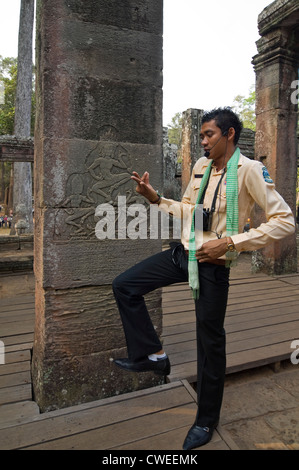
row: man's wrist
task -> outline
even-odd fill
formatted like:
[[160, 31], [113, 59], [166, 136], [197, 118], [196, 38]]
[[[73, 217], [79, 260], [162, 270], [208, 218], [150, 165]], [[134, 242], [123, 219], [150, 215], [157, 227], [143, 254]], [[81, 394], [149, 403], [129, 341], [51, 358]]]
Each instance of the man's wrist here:
[[226, 237], [227, 251], [233, 252], [236, 251], [236, 248], [233, 241], [231, 237]]
[[151, 204], [159, 204], [161, 199], [161, 195], [157, 192], [156, 193], [157, 196], [156, 199], [152, 200], [149, 200]]

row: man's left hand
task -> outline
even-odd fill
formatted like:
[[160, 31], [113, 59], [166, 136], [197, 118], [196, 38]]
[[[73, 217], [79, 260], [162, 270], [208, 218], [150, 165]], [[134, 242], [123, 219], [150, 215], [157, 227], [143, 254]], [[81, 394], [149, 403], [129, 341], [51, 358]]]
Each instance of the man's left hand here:
[[196, 251], [196, 255], [195, 255], [199, 262], [203, 263], [204, 262], [210, 262], [208, 261], [217, 259], [222, 256], [227, 252], [227, 238], [222, 239], [212, 240], [203, 244], [201, 248]]

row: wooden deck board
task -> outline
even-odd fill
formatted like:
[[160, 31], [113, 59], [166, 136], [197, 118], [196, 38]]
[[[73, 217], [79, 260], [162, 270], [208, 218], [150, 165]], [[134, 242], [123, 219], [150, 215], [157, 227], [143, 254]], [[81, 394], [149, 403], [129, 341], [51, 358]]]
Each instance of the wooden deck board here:
[[[196, 400], [182, 381], [174, 384], [169, 384], [92, 403], [34, 416], [27, 422], [9, 425], [0, 429], [0, 446], [1, 450], [14, 449], [62, 450], [72, 449], [99, 450], [103, 449], [116, 450], [149, 450], [153, 449], [174, 450], [181, 449], [183, 439], [193, 422], [196, 411]], [[210, 449], [231, 449], [232, 441], [227, 441], [216, 431], [209, 446]]]
[[[171, 450], [182, 450], [182, 442], [188, 430], [193, 423], [196, 410], [195, 393], [188, 384], [181, 381], [173, 384], [169, 384], [100, 401], [55, 411], [38, 416], [35, 409], [32, 410], [33, 417], [24, 417], [25, 422], [9, 423], [6, 415], [4, 426], [0, 424], [0, 449], [5, 450], [17, 449], [40, 450]], [[219, 428], [214, 434], [211, 442], [201, 450], [228, 450], [237, 448], [231, 437], [227, 435]]]
[[[248, 278], [231, 282], [225, 325], [227, 336], [227, 374], [283, 360], [290, 356], [290, 343], [299, 336], [299, 313], [298, 306], [299, 292], [298, 285], [299, 275], [295, 274], [291, 276]], [[190, 298], [190, 292], [187, 284], [163, 288], [163, 344], [171, 358], [172, 370], [168, 380], [173, 381], [185, 378], [191, 382], [196, 381], [196, 347], [195, 316], [193, 302]]]
[[[180, 284], [163, 289], [163, 342], [172, 362], [172, 369], [167, 384], [154, 388], [39, 415], [37, 406], [32, 400], [30, 365], [34, 331], [34, 296], [30, 295], [4, 300], [0, 309], [0, 338], [5, 344], [5, 364], [0, 366], [0, 449], [75, 449], [144, 450], [168, 450], [181, 449], [182, 439], [193, 422], [196, 408], [196, 398], [193, 390], [188, 384], [196, 381], [196, 343], [194, 306], [187, 284]], [[291, 341], [299, 338], [299, 317], [298, 310], [299, 288], [299, 274], [288, 276], [274, 277], [262, 276], [236, 279], [232, 278], [225, 324], [227, 335], [227, 375], [232, 373], [283, 360], [289, 357]], [[236, 448], [234, 442], [219, 428], [212, 440], [203, 450]]]

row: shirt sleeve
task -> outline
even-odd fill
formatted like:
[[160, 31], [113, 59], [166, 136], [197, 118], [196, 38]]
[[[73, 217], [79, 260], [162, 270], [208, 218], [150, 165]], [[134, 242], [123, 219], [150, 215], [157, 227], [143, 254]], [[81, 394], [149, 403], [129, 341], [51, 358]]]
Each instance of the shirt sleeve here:
[[265, 213], [267, 222], [261, 224], [259, 227], [250, 229], [248, 232], [242, 233], [231, 237], [236, 247], [237, 251], [251, 251], [259, 249], [271, 242], [278, 241], [295, 232], [295, 222], [293, 214], [290, 208], [281, 196], [276, 190], [273, 182], [266, 169], [261, 162], [255, 162], [250, 168], [245, 178], [246, 187], [249, 194]]
[[191, 202], [191, 184], [192, 178], [191, 178], [181, 201], [177, 201], [161, 197], [161, 200], [159, 204], [159, 209], [165, 212], [170, 214], [175, 217], [182, 219], [185, 215], [186, 211], [189, 212], [193, 210], [194, 206]]

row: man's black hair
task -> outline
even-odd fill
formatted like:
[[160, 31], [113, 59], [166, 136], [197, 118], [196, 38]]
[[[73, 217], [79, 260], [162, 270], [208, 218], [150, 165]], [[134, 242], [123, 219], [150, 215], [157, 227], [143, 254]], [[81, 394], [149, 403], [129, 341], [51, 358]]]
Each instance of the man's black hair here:
[[243, 125], [239, 117], [234, 113], [230, 107], [225, 107], [223, 108], [219, 108], [208, 111], [203, 114], [202, 120], [202, 124], [210, 121], [215, 119], [216, 125], [222, 130], [222, 134], [228, 131], [231, 127], [235, 129], [235, 133], [234, 142], [235, 146], [238, 143], [242, 129], [243, 129]]

